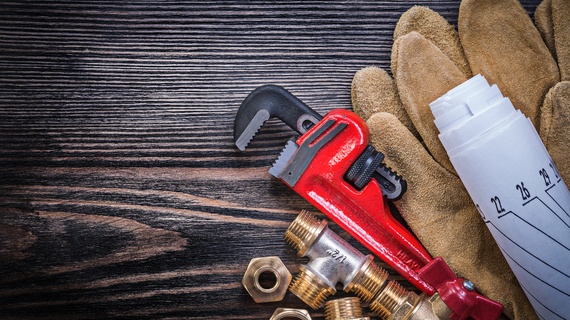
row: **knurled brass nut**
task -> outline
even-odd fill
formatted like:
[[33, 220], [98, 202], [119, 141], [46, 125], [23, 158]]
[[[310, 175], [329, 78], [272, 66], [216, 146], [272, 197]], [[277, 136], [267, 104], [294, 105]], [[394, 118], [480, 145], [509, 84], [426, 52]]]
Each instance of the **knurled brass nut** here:
[[[292, 279], [292, 275], [288, 270], [279, 257], [275, 256], [256, 258], [251, 260], [243, 277], [242, 282], [243, 285], [255, 302], [259, 303], [281, 301], [287, 292], [288, 287]], [[258, 278], [265, 272], [269, 272], [274, 274], [276, 279], [275, 284], [270, 288], [266, 288], [261, 285]]]
[[280, 308], [279, 308], [277, 308], [271, 317], [270, 320], [279, 320], [284, 319], [295, 318], [303, 320], [312, 320], [307, 310], [303, 309]]

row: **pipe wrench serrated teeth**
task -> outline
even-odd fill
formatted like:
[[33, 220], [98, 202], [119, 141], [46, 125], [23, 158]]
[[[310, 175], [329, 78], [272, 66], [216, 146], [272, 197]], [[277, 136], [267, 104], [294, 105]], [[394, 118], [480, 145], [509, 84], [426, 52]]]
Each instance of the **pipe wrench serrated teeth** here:
[[237, 147], [243, 151], [259, 130], [266, 121], [271, 118], [276, 117], [284, 122], [300, 134], [304, 133], [311, 127], [321, 120], [322, 116], [313, 110], [293, 95], [283, 88], [275, 85], [264, 85], [251, 92], [242, 103], [236, 115], [234, 123], [234, 140]]
[[242, 133], [235, 139], [235, 143], [238, 148], [243, 152], [247, 146], [266, 121], [270, 118], [269, 112], [266, 110], [259, 110], [244, 129]]
[[279, 156], [272, 166], [268, 172], [278, 179], [287, 166], [293, 156], [299, 147], [291, 138], [287, 143]]

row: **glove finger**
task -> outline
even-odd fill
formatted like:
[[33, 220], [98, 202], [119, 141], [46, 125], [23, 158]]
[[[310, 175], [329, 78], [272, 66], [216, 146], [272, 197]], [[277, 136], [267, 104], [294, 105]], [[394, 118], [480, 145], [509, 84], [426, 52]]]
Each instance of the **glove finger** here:
[[366, 121], [374, 114], [380, 112], [386, 112], [395, 115], [412, 132], [419, 137], [399, 98], [395, 84], [393, 80], [385, 70], [375, 67], [367, 67], [357, 72], [353, 78], [351, 94], [354, 111]]
[[[386, 165], [397, 171], [407, 181], [408, 190], [398, 203], [404, 206], [406, 210], [402, 210], [402, 214], [410, 226], [426, 247], [430, 248], [429, 244], [434, 241], [438, 242], [443, 240], [430, 233], [418, 226], [436, 224], [447, 215], [440, 217], [435, 214], [442, 211], [454, 212], [465, 206], [470, 200], [465, 198], [457, 199], [452, 197], [441, 201], [442, 193], [450, 187], [449, 182], [453, 184], [452, 189], [462, 188], [455, 176], [436, 162], [424, 147], [394, 115], [387, 113], [381, 112], [373, 115], [367, 122], [370, 132], [370, 144], [385, 154]], [[431, 254], [440, 255], [442, 252], [434, 252]], [[425, 239], [429, 239], [429, 243], [424, 244]]]
[[393, 48], [393, 61], [397, 61], [397, 70], [395, 80], [401, 100], [409, 116], [429, 151], [435, 160], [447, 169], [454, 172], [453, 168], [445, 151], [438, 137], [438, 131], [434, 123], [434, 118], [428, 105], [451, 89], [467, 80], [465, 76], [445, 54], [419, 33], [412, 32], [398, 38], [395, 42]]
[[568, 157], [568, 150], [570, 150], [570, 140], [567, 135], [570, 131], [570, 81], [565, 81], [559, 83], [548, 92], [541, 110], [542, 114], [541, 118], [540, 135], [544, 143], [559, 171], [562, 177], [566, 182], [570, 181], [570, 157]]
[[552, 19], [552, 7], [551, 9], [552, 0], [543, 0], [536, 8], [534, 15], [535, 26], [536, 26], [549, 50], [556, 60], [556, 54], [554, 38], [554, 33]]
[[[466, 78], [470, 78], [472, 74], [459, 40], [459, 36], [452, 25], [435, 11], [423, 6], [414, 6], [405, 12], [400, 18], [395, 28], [394, 35], [395, 40], [402, 36], [414, 31], [419, 33], [429, 40], [454, 62], [457, 68], [462, 71]], [[393, 65], [392, 70], [394, 74], [397, 67]], [[393, 58], [392, 62], [397, 62]]]
[[554, 40], [557, 60], [560, 71], [561, 81], [570, 81], [570, 1], [566, 0], [552, 0], [552, 20], [554, 35]]
[[477, 211], [459, 179], [436, 162], [422, 145], [399, 121], [395, 116], [387, 113], [376, 113], [367, 122], [371, 132], [371, 144], [386, 155], [386, 164], [399, 172], [407, 181], [409, 189], [400, 200], [395, 202], [400, 212], [414, 233], [433, 256], [441, 256], [458, 276], [470, 279], [481, 293], [503, 304], [505, 313], [509, 317], [519, 319], [537, 319], [534, 312], [488, 229]]
[[497, 84], [501, 91], [512, 100], [513, 104], [532, 120], [534, 124], [538, 125], [538, 111], [549, 88], [556, 84], [559, 80], [559, 71], [556, 63], [524, 8], [515, 0], [498, 1], [494, 0], [463, 0], [460, 6], [458, 26], [460, 39], [468, 61], [474, 74], [481, 73], [492, 83]]

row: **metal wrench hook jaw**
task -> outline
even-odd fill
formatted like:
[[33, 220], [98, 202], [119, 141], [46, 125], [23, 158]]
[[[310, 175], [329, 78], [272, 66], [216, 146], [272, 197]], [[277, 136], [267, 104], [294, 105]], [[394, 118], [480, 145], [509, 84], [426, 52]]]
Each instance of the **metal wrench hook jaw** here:
[[264, 123], [270, 118], [277, 117], [298, 133], [303, 134], [324, 117], [313, 110], [285, 89], [276, 85], [264, 85], [251, 92], [242, 103], [236, 115], [234, 125], [234, 140], [237, 147], [243, 151]]
[[[243, 151], [266, 121], [273, 117], [277, 117], [302, 136], [324, 117], [312, 109], [284, 88], [276, 85], [264, 85], [251, 92], [243, 101], [236, 115], [234, 125], [234, 140], [237, 148]], [[383, 155], [375, 150], [372, 146], [368, 146], [367, 150], [347, 174], [346, 178], [351, 181], [357, 189], [362, 189], [372, 177], [379, 183], [384, 195], [391, 200], [398, 200], [406, 192], [406, 181], [389, 167], [382, 163]], [[288, 144], [287, 153], [293, 152], [294, 146]], [[276, 168], [269, 171], [274, 172]]]

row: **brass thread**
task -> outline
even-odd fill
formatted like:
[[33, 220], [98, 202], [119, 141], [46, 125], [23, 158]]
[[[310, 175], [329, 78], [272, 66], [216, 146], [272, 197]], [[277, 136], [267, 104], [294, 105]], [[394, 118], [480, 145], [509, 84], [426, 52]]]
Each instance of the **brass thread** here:
[[303, 309], [283, 308], [277, 308], [272, 316], [269, 320], [276, 320], [289, 319], [294, 318], [304, 320], [311, 320], [311, 318], [307, 310]]
[[303, 256], [308, 248], [326, 225], [326, 221], [320, 221], [306, 210], [302, 210], [286, 231], [284, 237], [289, 244], [298, 251], [298, 256]]
[[368, 261], [363, 266], [348, 288], [350, 292], [352, 292], [363, 300], [368, 302], [371, 301], [380, 290], [385, 283], [388, 277], [388, 273], [382, 268], [376, 265], [372, 260], [373, 259], [370, 255]]
[[363, 317], [360, 301], [357, 297], [350, 297], [328, 301], [325, 305], [325, 320], [349, 320], [366, 319], [370, 319], [367, 317]]
[[313, 309], [318, 309], [330, 295], [336, 293], [335, 289], [330, 287], [312, 272], [303, 266], [299, 266], [301, 271], [291, 284], [289, 289], [293, 293]]
[[378, 296], [371, 302], [370, 307], [373, 311], [377, 313], [382, 319], [387, 319], [391, 317], [393, 313], [397, 310], [400, 305], [405, 302], [409, 293], [406, 289], [403, 288], [400, 284], [395, 281], [390, 281]]

